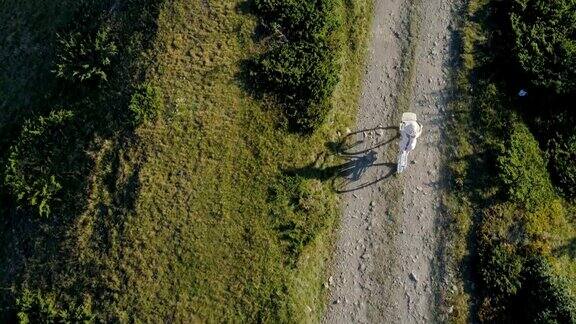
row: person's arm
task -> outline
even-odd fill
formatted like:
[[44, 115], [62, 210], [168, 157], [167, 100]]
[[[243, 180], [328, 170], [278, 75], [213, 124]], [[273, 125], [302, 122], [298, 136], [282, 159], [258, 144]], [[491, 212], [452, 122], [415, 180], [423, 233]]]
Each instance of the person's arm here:
[[419, 122], [418, 125], [418, 131], [416, 137], [420, 137], [421, 133], [422, 135], [423, 128], [421, 124]]

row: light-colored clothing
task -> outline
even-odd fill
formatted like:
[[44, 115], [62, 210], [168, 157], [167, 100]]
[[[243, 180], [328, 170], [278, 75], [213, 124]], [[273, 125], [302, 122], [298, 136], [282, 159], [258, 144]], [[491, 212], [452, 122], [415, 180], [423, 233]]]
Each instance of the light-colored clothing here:
[[417, 138], [421, 135], [422, 131], [422, 126], [415, 121], [411, 121], [407, 122], [403, 122], [400, 126], [401, 139], [400, 142], [400, 151], [412, 151], [416, 146], [417, 142]]
[[422, 126], [418, 122], [414, 121], [407, 121], [401, 123], [400, 128], [401, 137], [399, 147], [398, 169], [397, 172], [399, 173], [403, 172], [407, 165], [408, 159], [408, 155], [416, 146], [418, 137], [422, 134]]

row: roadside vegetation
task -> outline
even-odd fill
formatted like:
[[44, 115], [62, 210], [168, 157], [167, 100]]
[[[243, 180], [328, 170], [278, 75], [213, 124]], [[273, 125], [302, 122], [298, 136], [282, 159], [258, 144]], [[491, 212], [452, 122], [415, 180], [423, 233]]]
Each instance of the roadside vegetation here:
[[[576, 323], [576, 225], [574, 183], [576, 156], [573, 102], [576, 94], [576, 2], [570, 1], [517, 0], [513, 1], [472, 0], [468, 3], [462, 30], [462, 65], [457, 80], [460, 96], [454, 103], [451, 112], [453, 117], [450, 135], [454, 140], [453, 161], [449, 168], [453, 176], [452, 195], [445, 200], [451, 212], [455, 244], [451, 252], [456, 267], [462, 269], [461, 285], [452, 288], [453, 321], [463, 323], [473, 319], [482, 322], [525, 322]], [[520, 89], [526, 91], [528, 96], [519, 96]]]
[[158, 0], [132, 1], [85, 0], [52, 2], [9, 1], [0, 5], [0, 95], [0, 221], [0, 321], [45, 322], [116, 321], [127, 322], [194, 321], [273, 322], [320, 320], [325, 302], [323, 278], [338, 218], [338, 199], [326, 177], [292, 172], [315, 162], [325, 168], [339, 164], [337, 158], [326, 153], [330, 142], [338, 142], [356, 114], [371, 6], [364, 1], [346, 0], [162, 1]]

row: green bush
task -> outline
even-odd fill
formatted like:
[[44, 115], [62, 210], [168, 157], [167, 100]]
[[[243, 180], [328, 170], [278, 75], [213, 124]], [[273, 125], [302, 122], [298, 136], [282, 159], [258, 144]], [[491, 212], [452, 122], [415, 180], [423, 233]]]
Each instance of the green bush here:
[[62, 140], [61, 130], [73, 116], [72, 112], [65, 110], [51, 112], [47, 117], [41, 117], [34, 121], [26, 121], [16, 145], [10, 148], [5, 177], [5, 183], [12, 193], [16, 196], [18, 201], [25, 201], [29, 206], [36, 207], [40, 216], [46, 216], [50, 214], [50, 204], [55, 195], [62, 187], [55, 175], [52, 164], [62, 158], [62, 152], [58, 149], [54, 149], [52, 142]]
[[325, 189], [320, 180], [309, 180], [296, 176], [292, 176], [284, 179], [270, 188], [270, 193], [269, 198], [271, 205], [270, 213], [272, 221], [273, 227], [277, 230], [279, 239], [284, 245], [290, 257], [288, 262], [293, 265], [298, 259], [302, 251], [316, 236], [320, 231], [328, 226], [331, 218], [335, 213], [337, 207], [329, 197], [330, 193]]
[[493, 246], [481, 256], [482, 260], [481, 274], [483, 282], [490, 295], [497, 300], [502, 300], [516, 294], [521, 285], [522, 258], [519, 255], [515, 246], [505, 243], [501, 243]]
[[336, 0], [312, 0], [308, 1], [292, 0], [255, 0], [254, 3], [256, 10], [266, 25], [272, 29], [283, 34], [289, 41], [300, 41], [304, 40], [309, 42], [324, 41], [338, 25], [338, 21], [334, 12], [336, 5]]
[[141, 124], [144, 122], [149, 121], [157, 117], [160, 112], [164, 109], [164, 101], [160, 89], [149, 84], [145, 84], [137, 88], [130, 99], [129, 109], [132, 115], [132, 123], [136, 126]]
[[521, 204], [531, 211], [535, 209], [544, 202], [554, 198], [554, 193], [543, 155], [534, 137], [530, 132], [526, 125], [520, 122], [513, 122], [511, 133], [507, 141], [505, 152], [498, 158], [499, 170], [499, 175], [500, 179], [507, 188], [508, 194], [512, 200]]
[[524, 215], [512, 204], [497, 205], [485, 210], [478, 235], [478, 251], [480, 258], [480, 265], [479, 272], [487, 295], [491, 296], [494, 302], [501, 303], [517, 292], [521, 285], [522, 258], [519, 253], [519, 249], [524, 237], [520, 224]]
[[92, 82], [96, 83], [108, 80], [108, 74], [111, 67], [112, 59], [116, 56], [118, 52], [116, 44], [113, 39], [110, 27], [103, 26], [93, 31], [72, 31], [65, 35], [57, 35], [58, 46], [55, 72], [58, 77], [73, 83], [82, 83]]
[[553, 176], [566, 196], [572, 198], [576, 198], [576, 134], [566, 138], [561, 136], [560, 136], [551, 140], [549, 143], [547, 152], [549, 157], [549, 161], [552, 171]]
[[32, 291], [24, 288], [20, 295], [16, 300], [17, 314], [18, 321], [23, 324], [32, 323], [88, 323], [93, 322], [94, 317], [91, 310], [91, 303], [90, 299], [85, 299], [83, 303], [78, 306], [74, 304], [63, 307], [59, 307], [54, 296], [49, 295], [47, 296], [43, 295], [38, 291]]
[[306, 131], [310, 131], [321, 125], [331, 107], [330, 100], [331, 95], [338, 81], [339, 68], [336, 63], [333, 51], [330, 47], [323, 43], [313, 44], [305, 42], [280, 45], [260, 57], [259, 61], [260, 71], [259, 76], [263, 84], [276, 94], [286, 113], [293, 127]]
[[515, 40], [515, 54], [521, 66], [531, 77], [535, 85], [553, 89], [559, 93], [567, 93], [576, 90], [576, 0], [514, 0], [510, 16], [513, 33]]
[[576, 300], [571, 293], [566, 280], [556, 275], [552, 267], [547, 259], [541, 256], [535, 256], [526, 261], [523, 277], [527, 278], [523, 281], [523, 287], [515, 302], [516, 304], [515, 321], [522, 323], [576, 323]]
[[335, 0], [318, 0], [308, 1], [286, 0], [255, 0], [256, 11], [260, 16], [263, 24], [269, 27], [270, 31], [281, 35], [276, 41], [272, 42], [269, 51], [256, 58], [252, 75], [262, 91], [273, 94], [283, 107], [292, 129], [307, 132], [311, 132], [322, 124], [331, 107], [330, 98], [339, 79], [339, 69], [337, 54], [338, 50], [334, 44], [336, 40], [334, 33], [338, 25], [338, 17], [335, 12], [336, 4]]
[[480, 83], [477, 87], [476, 97], [474, 101], [478, 108], [478, 116], [477, 123], [483, 127], [482, 138], [486, 145], [496, 148], [502, 143], [502, 138], [508, 134], [507, 131], [511, 121], [511, 114], [508, 108], [509, 102], [500, 89], [504, 86], [500, 84], [492, 83]]
[[479, 310], [480, 319], [484, 322], [509, 322], [514, 321], [524, 323], [572, 323], [576, 314], [574, 299], [570, 294], [567, 282], [557, 276], [547, 260], [539, 250], [535, 249], [531, 231], [525, 224], [531, 216], [513, 204], [507, 203], [493, 206], [485, 211], [478, 235], [479, 271], [482, 287], [483, 303]]

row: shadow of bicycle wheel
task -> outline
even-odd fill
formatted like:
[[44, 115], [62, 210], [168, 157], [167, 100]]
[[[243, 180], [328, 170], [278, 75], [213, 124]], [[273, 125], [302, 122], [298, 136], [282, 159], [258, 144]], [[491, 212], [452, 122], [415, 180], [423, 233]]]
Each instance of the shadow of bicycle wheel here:
[[351, 177], [344, 174], [337, 176], [332, 179], [332, 187], [335, 192], [341, 194], [347, 193], [363, 189], [372, 186], [393, 176], [396, 172], [397, 163], [376, 163], [368, 167], [371, 168], [377, 168], [376, 173], [381, 174], [376, 179], [363, 181], [361, 176]]

